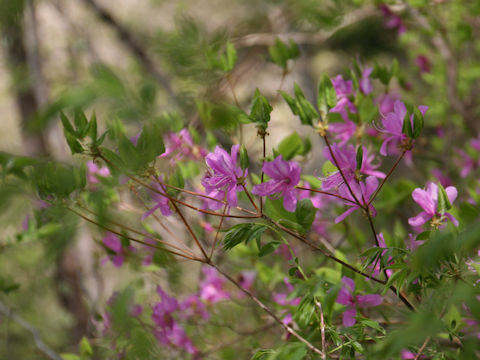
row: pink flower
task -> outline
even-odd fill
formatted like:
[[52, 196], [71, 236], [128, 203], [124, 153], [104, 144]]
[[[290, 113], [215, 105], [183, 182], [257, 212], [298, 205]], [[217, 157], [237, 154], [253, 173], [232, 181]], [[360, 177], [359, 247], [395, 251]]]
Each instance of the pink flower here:
[[201, 268], [205, 277], [200, 283], [200, 298], [205, 301], [212, 304], [225, 300], [230, 299], [230, 294], [224, 290], [225, 280], [219, 276], [217, 270], [210, 267], [205, 266]]
[[[356, 151], [352, 144], [344, 147], [341, 147], [334, 143], [330, 148], [324, 148], [323, 154], [331, 163], [335, 165], [335, 159], [344, 176], [349, 184], [357, 179], [360, 172], [361, 173], [380, 178], [384, 178], [386, 175], [382, 172], [375, 170], [381, 165], [377, 164], [373, 164], [374, 159], [374, 155], [368, 153], [368, 149], [364, 146], [363, 147], [362, 164], [358, 172], [357, 170]], [[340, 187], [344, 182], [340, 171], [336, 171], [322, 182], [322, 190], [328, 190]]]
[[431, 71], [431, 65], [429, 59], [424, 55], [419, 55], [415, 58], [415, 62], [420, 69], [421, 72], [424, 73], [430, 73]]
[[[357, 199], [363, 206], [367, 206], [371, 197], [377, 188], [378, 186], [378, 181], [374, 176], [370, 176], [363, 182], [358, 183], [354, 182], [350, 183], [350, 187]], [[353, 203], [355, 199], [346, 185], [342, 185], [339, 189], [339, 194], [343, 197], [352, 201], [345, 201], [344, 204], [351, 207], [349, 209], [335, 219], [336, 224], [342, 221], [354, 211], [361, 208], [357, 203]], [[368, 209], [372, 216], [376, 216], [376, 211], [372, 204], [369, 204]]]
[[329, 123], [329, 129], [334, 135], [334, 139], [340, 141], [338, 145], [342, 146], [347, 143], [350, 139], [355, 133], [357, 129], [357, 127], [355, 123], [347, 118], [344, 118], [344, 122], [339, 122]]
[[264, 173], [270, 177], [270, 180], [261, 184], [255, 185], [252, 190], [252, 193], [257, 195], [264, 196], [275, 195], [284, 199], [283, 204], [285, 209], [291, 212], [295, 211], [297, 202], [295, 185], [299, 184], [301, 169], [297, 163], [293, 161], [284, 161], [281, 154], [276, 159], [271, 162], [265, 162], [262, 169]]
[[386, 4], [380, 4], [380, 9], [385, 19], [384, 22], [386, 28], [391, 29], [397, 29], [397, 31], [398, 35], [399, 35], [403, 34], [406, 30], [405, 26], [401, 17], [393, 12]]
[[[383, 233], [379, 233], [377, 236], [378, 243], [380, 248], [384, 248], [385, 249], [381, 254], [382, 258], [384, 256], [387, 250], [387, 248]], [[372, 276], [376, 276], [380, 273], [381, 267], [381, 259], [377, 259], [379, 260], [375, 263], [370, 265], [371, 266], [368, 267], [373, 268]], [[386, 270], [387, 277], [391, 276], [393, 272], [390, 268]], [[387, 261], [387, 265], [391, 265], [395, 262], [393, 262], [391, 256]]]
[[193, 140], [190, 134], [187, 129], [182, 129], [178, 134], [174, 133], [168, 134], [165, 139], [166, 148], [164, 153], [160, 155], [161, 158], [165, 158], [169, 157], [172, 165], [186, 158], [193, 160], [200, 160], [206, 155], [206, 151], [202, 148], [194, 145]]
[[373, 68], [372, 67], [368, 67], [363, 70], [361, 79], [359, 81], [359, 87], [361, 92], [367, 95], [372, 92], [373, 88], [370, 76], [373, 70]]
[[99, 182], [98, 177], [102, 177], [104, 178], [110, 176], [110, 172], [109, 168], [105, 166], [101, 167], [100, 167], [95, 163], [93, 161], [89, 161], [86, 163], [87, 169], [87, 181], [91, 184], [98, 184]]
[[350, 278], [343, 276], [342, 281], [343, 285], [339, 292], [337, 297], [336, 302], [343, 305], [346, 305], [347, 307], [343, 314], [343, 326], [348, 327], [353, 326], [356, 322], [355, 318], [357, 311], [357, 307], [362, 308], [375, 307], [381, 304], [383, 300], [381, 296], [375, 294], [359, 296], [354, 296], [355, 285], [354, 281]]
[[280, 305], [285, 306], [289, 305], [290, 306], [298, 306], [302, 298], [298, 297], [297, 297], [289, 299], [288, 298], [293, 291], [294, 289], [293, 285], [290, 283], [287, 277], [284, 278], [284, 283], [286, 287], [287, 292], [274, 292], [273, 295], [273, 301]]
[[[108, 256], [111, 260], [115, 267], [120, 267], [123, 265], [124, 259], [126, 252], [119, 237], [115, 234], [109, 232], [103, 237], [102, 241], [105, 247], [115, 254]], [[131, 246], [128, 250], [135, 250], [135, 248]]]
[[[143, 214], [141, 219], [143, 220], [154, 213], [156, 210], [160, 209], [161, 214], [164, 216], [170, 216], [172, 213], [169, 203], [169, 199], [165, 196], [162, 195], [157, 192], [152, 192], [151, 197], [154, 202], [157, 204], [151, 208]], [[162, 193], [165, 193], [164, 189], [157, 183], [153, 183], [152, 186]], [[160, 180], [163, 181], [162, 177]]]
[[[452, 215], [447, 212], [441, 215], [438, 211], [438, 187], [435, 183], [429, 182], [426, 190], [418, 188], [412, 192], [412, 197], [415, 202], [422, 207], [423, 211], [416, 216], [408, 219], [409, 224], [414, 227], [422, 225], [433, 217], [432, 224], [440, 223], [447, 217], [456, 226], [458, 226], [458, 222]], [[450, 204], [454, 202], [458, 193], [456, 187], [450, 186], [445, 189]]]
[[179, 310], [181, 311], [180, 316], [183, 319], [189, 319], [195, 317], [199, 317], [205, 320], [209, 319], [210, 315], [206, 309], [206, 305], [203, 303], [198, 295], [191, 295], [181, 302], [179, 306]]
[[334, 88], [336, 92], [337, 98], [337, 102], [335, 106], [329, 112], [336, 112], [340, 113], [342, 117], [345, 121], [349, 120], [347, 110], [352, 113], [356, 113], [357, 109], [356, 108], [349, 98], [353, 93], [353, 82], [350, 80], [344, 81], [342, 75], [337, 75], [336, 77], [331, 79]]
[[[231, 149], [231, 155], [217, 145], [213, 153], [209, 153], [206, 157], [206, 163], [208, 168], [202, 180], [202, 184], [209, 196], [222, 201], [226, 199], [230, 207], [236, 207], [238, 203], [237, 192], [243, 190], [243, 179], [247, 176], [248, 170], [244, 171], [237, 164], [239, 145], [233, 145]], [[211, 209], [216, 210], [222, 207], [222, 202], [210, 201], [207, 203]]]
[[[382, 116], [382, 120], [383, 129], [377, 129], [380, 131], [388, 135], [382, 144], [380, 151], [380, 155], [387, 156], [387, 144], [392, 141], [396, 141], [401, 144], [407, 140], [407, 136], [403, 132], [403, 126], [404, 120], [407, 114], [407, 110], [404, 103], [400, 101], [395, 101], [394, 106], [394, 110], [390, 112], [385, 115], [381, 114]], [[422, 105], [418, 107], [423, 116], [427, 112], [428, 107]], [[413, 126], [413, 114], [410, 118], [411, 123]]]

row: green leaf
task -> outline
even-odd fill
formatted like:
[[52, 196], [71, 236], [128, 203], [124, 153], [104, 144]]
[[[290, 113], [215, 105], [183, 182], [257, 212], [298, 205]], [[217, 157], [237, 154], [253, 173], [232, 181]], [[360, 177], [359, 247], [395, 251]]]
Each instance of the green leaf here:
[[444, 215], [452, 206], [448, 198], [445, 188], [439, 183], [438, 186], [438, 206], [437, 211], [442, 215]]
[[73, 135], [76, 135], [76, 131], [73, 128], [70, 122], [66, 116], [63, 112], [60, 112], [61, 121], [65, 131]]
[[293, 114], [299, 116], [301, 123], [305, 125], [313, 125], [318, 118], [318, 114], [313, 106], [305, 97], [300, 87], [295, 82], [294, 87], [294, 92], [295, 98], [294, 98], [282, 91], [280, 92], [282, 96], [285, 100], [289, 106]]
[[243, 170], [247, 169], [249, 166], [249, 159], [247, 150], [244, 144], [242, 144], [240, 148], [239, 155], [239, 159], [240, 165]]
[[79, 153], [83, 153], [83, 148], [82, 146], [76, 138], [75, 136], [70, 133], [66, 131], [64, 131], [64, 135], [67, 143], [71, 151], [72, 155]]
[[165, 148], [162, 139], [162, 134], [158, 126], [154, 124], [150, 123], [144, 125], [142, 132], [138, 140], [136, 148], [138, 150], [138, 154], [143, 164], [147, 164], [154, 160], [157, 156], [165, 152]]
[[277, 150], [282, 156], [284, 160], [290, 160], [296, 155], [302, 152], [304, 146], [304, 142], [296, 131], [281, 141], [277, 149]]
[[413, 113], [413, 122], [414, 120], [413, 129], [412, 138], [417, 138], [421, 133], [423, 129], [424, 125], [424, 118], [422, 114], [418, 108], [414, 108]]
[[242, 224], [238, 224], [234, 226], [227, 230], [224, 240], [224, 250], [230, 250], [244, 241], [247, 245], [250, 240], [255, 239], [260, 239], [260, 238], [264, 231], [268, 229], [268, 226], [263, 224], [257, 223], [244, 223]]
[[234, 69], [237, 59], [237, 53], [235, 48], [232, 43], [228, 41], [226, 45], [226, 52], [221, 58], [222, 67], [225, 72], [230, 72]]
[[321, 115], [323, 119], [331, 108], [335, 107], [337, 100], [336, 92], [330, 79], [327, 75], [323, 75], [318, 88], [317, 105]]
[[295, 215], [297, 219], [297, 223], [302, 227], [302, 234], [305, 234], [311, 227], [316, 215], [317, 209], [313, 205], [311, 199], [305, 198], [307, 199], [303, 199], [297, 203], [297, 206], [295, 211]]
[[270, 115], [273, 110], [272, 106], [270, 104], [267, 99], [263, 96], [257, 88], [254, 95], [253, 102], [250, 113], [249, 117], [253, 122], [257, 123], [257, 126], [263, 128], [264, 130], [268, 127], [268, 123], [270, 120]]
[[97, 122], [95, 113], [93, 113], [90, 119], [87, 130], [87, 136], [88, 136], [94, 141], [98, 140], [97, 139]]
[[417, 235], [416, 240], [416, 241], [420, 241], [427, 240], [430, 238], [431, 231], [425, 231]]
[[85, 359], [90, 357], [93, 356], [93, 350], [87, 338], [84, 335], [81, 340], [79, 346], [79, 351], [82, 359]]
[[86, 174], [85, 167], [75, 168], [71, 166], [52, 162], [35, 165], [32, 178], [39, 194], [43, 198], [50, 196], [48, 195], [64, 198], [69, 196], [73, 191], [84, 188], [86, 181]]
[[82, 138], [87, 134], [88, 128], [88, 121], [84, 113], [80, 110], [76, 110], [74, 113], [74, 121], [78, 136]]
[[356, 156], [356, 169], [359, 170], [361, 169], [363, 160], [363, 147], [361, 144], [359, 147], [358, 145]]
[[267, 255], [271, 253], [277, 249], [282, 243], [279, 241], [271, 241], [262, 247], [259, 251], [259, 257], [262, 257]]
[[289, 39], [289, 46], [283, 42], [278, 38], [277, 38], [274, 45], [269, 46], [268, 50], [271, 58], [272, 62], [280, 66], [285, 70], [287, 70], [288, 60], [294, 59], [298, 57], [300, 53], [298, 47], [293, 40]]

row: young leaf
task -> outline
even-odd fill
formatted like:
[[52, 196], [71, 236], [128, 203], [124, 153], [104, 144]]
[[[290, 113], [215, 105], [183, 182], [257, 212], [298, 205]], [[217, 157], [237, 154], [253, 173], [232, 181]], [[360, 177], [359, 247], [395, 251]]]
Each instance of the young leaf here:
[[257, 126], [263, 128], [264, 130], [268, 127], [268, 123], [270, 120], [270, 114], [273, 110], [272, 106], [270, 105], [268, 101], [260, 92], [257, 88], [254, 95], [253, 102], [249, 118], [254, 122], [257, 123]]
[[243, 170], [247, 169], [249, 166], [249, 159], [247, 150], [244, 144], [242, 144], [240, 148], [239, 155], [239, 157], [240, 165]]
[[361, 144], [359, 147], [358, 145], [356, 156], [356, 169], [359, 170], [361, 169], [363, 160], [363, 147]]
[[413, 125], [413, 129], [412, 138], [417, 138], [420, 134], [423, 129], [424, 125], [424, 118], [422, 114], [418, 108], [413, 109], [413, 120], [414, 124]]
[[452, 206], [448, 198], [445, 188], [439, 183], [438, 186], [438, 206], [437, 211], [442, 215], [444, 215]]

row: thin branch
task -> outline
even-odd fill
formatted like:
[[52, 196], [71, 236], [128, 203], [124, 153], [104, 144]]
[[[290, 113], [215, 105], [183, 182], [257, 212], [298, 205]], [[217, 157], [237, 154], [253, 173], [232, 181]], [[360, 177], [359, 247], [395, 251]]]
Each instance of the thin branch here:
[[[187, 254], [193, 257], [195, 256], [191, 251], [190, 249], [183, 249], [176, 246], [167, 242], [162, 239], [156, 237], [149, 233], [147, 234], [132, 228], [124, 224], [122, 224], [110, 219], [106, 220], [113, 225], [117, 226], [120, 228], [125, 230], [136, 234], [141, 236], [145, 236], [151, 238], [156, 241], [166, 246], [168, 246], [179, 251], [185, 252]], [[98, 215], [86, 207], [82, 206], [81, 207], [83, 209], [94, 216]]]
[[[208, 256], [204, 248], [201, 244], [195, 233], [186, 219], [174, 201], [170, 201], [174, 208], [177, 213], [181, 219], [188, 231], [192, 237], [198, 248], [199, 248], [203, 255], [205, 259], [205, 261], [208, 261]], [[166, 189], [165, 187], [161, 185], [163, 188], [163, 190], [166, 194]]]
[[[220, 222], [217, 229], [213, 244], [212, 245], [211, 251], [210, 254], [209, 259], [212, 259], [213, 254], [217, 244], [219, 234], [222, 227], [223, 222], [225, 218], [226, 217], [221, 217]], [[228, 207], [228, 206], [226, 203], [223, 210], [224, 215], [226, 211]]]
[[67, 206], [66, 209], [79, 216], [86, 221], [91, 223], [112, 233], [125, 238], [131, 241], [153, 248], [173, 254], [187, 259], [202, 262], [206, 262], [202, 258], [193, 257], [164, 248], [157, 246], [129, 236], [121, 233], [115, 230], [105, 226], [93, 220], [73, 209]]
[[326, 144], [329, 150], [331, 156], [334, 161], [334, 165], [337, 167], [340, 174], [342, 178], [350, 193], [354, 199], [357, 205], [363, 209], [365, 209], [365, 206], [361, 204], [351, 188], [350, 185], [346, 179], [346, 178], [334, 154], [329, 141], [326, 132], [324, 135], [320, 135], [323, 137]]
[[291, 327], [288, 325], [284, 324], [280, 318], [266, 305], [254, 295], [249, 291], [243, 287], [234, 279], [224, 272], [219, 267], [212, 263], [208, 264], [213, 267], [227, 279], [239, 289], [248, 296], [263, 310], [268, 314], [281, 326], [289, 333], [305, 344], [309, 349], [323, 357], [324, 353], [319, 349], [312, 344]]
[[300, 186], [296, 186], [296, 188], [301, 190], [310, 191], [317, 193], [323, 194], [324, 195], [336, 197], [343, 200], [344, 201], [352, 203], [356, 205], [357, 205], [354, 200], [348, 199], [337, 194], [332, 193], [320, 190], [315, 189], [311, 189]]
[[325, 332], [324, 313], [323, 314], [322, 304], [316, 299], [318, 298], [314, 298], [314, 300], [316, 307], [316, 311], [320, 318], [320, 326], [321, 334], [322, 346], [322, 350], [324, 354], [322, 358], [322, 359], [326, 360], [326, 349]]
[[4, 304], [0, 300], [0, 312], [6, 316], [14, 321], [29, 332], [30, 332], [38, 349], [51, 359], [54, 360], [63, 360], [62, 357], [53, 350], [47, 345], [45, 343], [41, 338], [38, 330], [11, 309]]
[[379, 192], [385, 183], [392, 174], [395, 169], [401, 161], [406, 153], [406, 150], [403, 150], [402, 154], [399, 157], [386, 176], [382, 181], [381, 183], [375, 191], [373, 195], [371, 197], [368, 203], [367, 207], [372, 203]]
[[424, 342], [422, 346], [420, 348], [414, 359], [414, 360], [418, 360], [420, 357], [425, 348], [428, 344], [430, 340], [430, 337], [427, 337]]
[[153, 60], [144, 48], [134, 37], [128, 29], [116, 19], [114, 17], [107, 9], [101, 6], [94, 0], [81, 0], [93, 10], [98, 18], [104, 23], [112, 28], [115, 32], [121, 43], [125, 45], [139, 62], [140, 62], [146, 71], [151, 74], [156, 81], [163, 87], [173, 102], [176, 103], [176, 98], [169, 79], [166, 74], [161, 71], [155, 64]]
[[287, 233], [293, 237], [299, 240], [303, 243], [307, 245], [314, 250], [321, 252], [325, 256], [330, 259], [342, 265], [355, 272], [378, 283], [385, 285], [386, 281], [379, 279], [360, 270], [340, 259], [331, 254], [325, 250], [317, 246], [309, 241], [305, 238], [299, 235], [293, 231], [276, 222], [264, 214], [262, 217], [271, 223], [276, 227], [281, 230]]

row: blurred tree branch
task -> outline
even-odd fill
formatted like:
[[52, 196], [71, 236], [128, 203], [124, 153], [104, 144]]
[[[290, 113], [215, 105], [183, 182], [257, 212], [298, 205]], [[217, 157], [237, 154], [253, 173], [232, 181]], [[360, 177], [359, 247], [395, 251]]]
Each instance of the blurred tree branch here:
[[172, 88], [170, 80], [166, 74], [158, 68], [153, 60], [144, 48], [134, 37], [128, 29], [116, 19], [114, 17], [109, 11], [101, 6], [94, 0], [81, 0], [93, 10], [98, 18], [105, 24], [112, 28], [115, 32], [120, 41], [121, 41], [142, 65], [147, 72], [153, 76], [160, 86], [162, 86], [172, 100], [176, 101], [175, 94]]
[[41, 351], [51, 359], [54, 360], [63, 360], [62, 357], [53, 350], [47, 345], [45, 343], [41, 338], [39, 333], [37, 329], [25, 320], [19, 315], [15, 313], [12, 309], [8, 307], [0, 301], [0, 312], [6, 316], [14, 321], [29, 332], [30, 332], [34, 339], [34, 341], [38, 349]]

